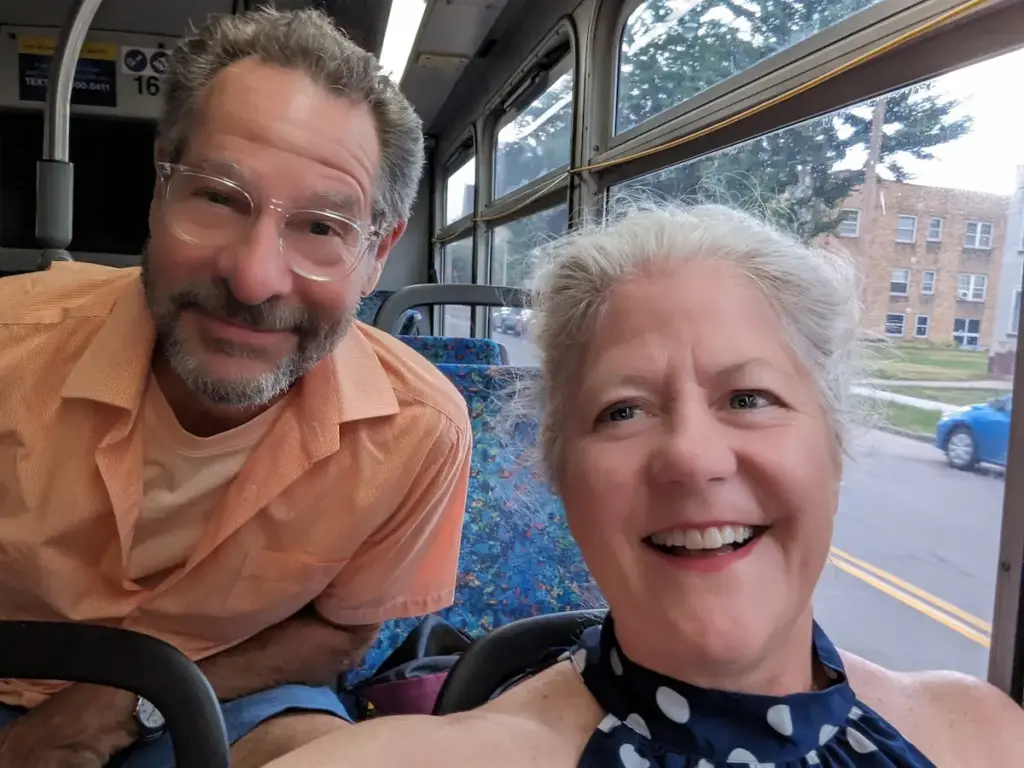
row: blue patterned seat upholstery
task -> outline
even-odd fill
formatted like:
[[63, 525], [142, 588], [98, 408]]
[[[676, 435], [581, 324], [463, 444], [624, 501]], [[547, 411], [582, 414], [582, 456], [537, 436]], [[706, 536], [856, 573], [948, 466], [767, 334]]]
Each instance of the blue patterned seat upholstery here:
[[502, 365], [507, 359], [507, 354], [503, 355], [503, 347], [492, 339], [427, 336], [403, 336], [397, 337], [435, 364], [457, 364]]
[[[438, 367], [465, 397], [472, 421], [473, 453], [455, 603], [438, 615], [454, 626], [475, 637], [520, 618], [547, 613], [596, 608], [604, 604], [566, 524], [562, 505], [536, 471], [525, 465], [524, 456], [536, 446], [536, 422], [512, 422], [507, 411], [509, 388], [518, 378], [536, 376], [536, 370], [501, 366], [442, 364]], [[388, 622], [350, 683], [366, 677], [399, 645], [404, 636], [422, 620], [418, 618]]]
[[377, 314], [384, 301], [395, 292], [388, 290], [379, 290], [370, 294], [362, 299], [357, 310], [356, 318], [362, 322], [373, 326]]

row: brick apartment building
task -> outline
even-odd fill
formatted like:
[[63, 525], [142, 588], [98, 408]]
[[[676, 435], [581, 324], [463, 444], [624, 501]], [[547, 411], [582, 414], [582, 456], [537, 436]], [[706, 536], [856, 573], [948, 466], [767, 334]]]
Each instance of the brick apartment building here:
[[1003, 249], [1007, 226], [1008, 196], [924, 186], [880, 180], [877, 185], [874, 209], [867, 213], [861, 190], [856, 190], [843, 204], [843, 217], [836, 232], [840, 245], [857, 257], [861, 266], [865, 330], [894, 338], [915, 339], [987, 349], [992, 340]]

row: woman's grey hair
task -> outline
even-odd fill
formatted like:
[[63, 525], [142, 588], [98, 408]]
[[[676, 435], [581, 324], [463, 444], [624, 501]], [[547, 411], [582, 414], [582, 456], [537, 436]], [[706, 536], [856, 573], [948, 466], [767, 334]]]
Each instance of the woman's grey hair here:
[[323, 11], [312, 9], [289, 11], [262, 8], [248, 13], [215, 17], [208, 24], [186, 36], [173, 54], [166, 79], [164, 109], [158, 128], [159, 141], [166, 147], [167, 160], [178, 163], [184, 152], [197, 115], [203, 91], [220, 71], [236, 62], [250, 58], [303, 73], [317, 83], [351, 100], [368, 104], [375, 118], [382, 156], [379, 178], [375, 180], [373, 218], [389, 224], [409, 218], [424, 164], [424, 144], [421, 119], [396, 85], [383, 73], [375, 57], [352, 42]]
[[569, 411], [579, 385], [582, 359], [613, 288], [666, 262], [714, 261], [731, 263], [753, 279], [781, 317], [792, 348], [815, 379], [839, 449], [845, 448], [855, 410], [848, 391], [860, 356], [858, 281], [853, 262], [845, 255], [820, 246], [805, 244], [762, 219], [728, 206], [632, 202], [617, 209], [601, 223], [590, 224], [546, 245], [538, 255], [547, 265], [536, 278], [534, 304], [537, 316], [535, 335], [541, 355], [542, 391], [541, 449], [550, 480], [558, 487], [563, 465], [562, 416]]

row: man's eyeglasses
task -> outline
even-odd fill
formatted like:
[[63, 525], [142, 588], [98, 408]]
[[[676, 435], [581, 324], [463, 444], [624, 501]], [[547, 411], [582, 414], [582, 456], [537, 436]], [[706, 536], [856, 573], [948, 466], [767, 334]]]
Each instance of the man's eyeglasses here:
[[[164, 215], [167, 225], [182, 239], [196, 244], [222, 246], [236, 242], [247, 234], [259, 209], [252, 196], [235, 182], [185, 166], [161, 162], [157, 166], [165, 192]], [[278, 238], [280, 250], [293, 271], [312, 280], [327, 281], [342, 279], [352, 272], [368, 249], [379, 242], [382, 233], [379, 229], [365, 227], [348, 217], [326, 210], [284, 210], [275, 200], [266, 206], [283, 216]]]

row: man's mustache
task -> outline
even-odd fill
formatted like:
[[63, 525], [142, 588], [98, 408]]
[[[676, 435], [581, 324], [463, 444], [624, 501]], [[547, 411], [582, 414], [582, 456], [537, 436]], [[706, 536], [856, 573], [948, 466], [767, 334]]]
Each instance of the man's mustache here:
[[302, 334], [315, 333], [319, 325], [303, 308], [292, 308], [281, 306], [272, 300], [253, 305], [241, 301], [235, 297], [228, 286], [220, 282], [185, 286], [170, 296], [170, 301], [178, 312], [187, 309], [199, 309], [219, 319], [261, 331], [292, 331]]

